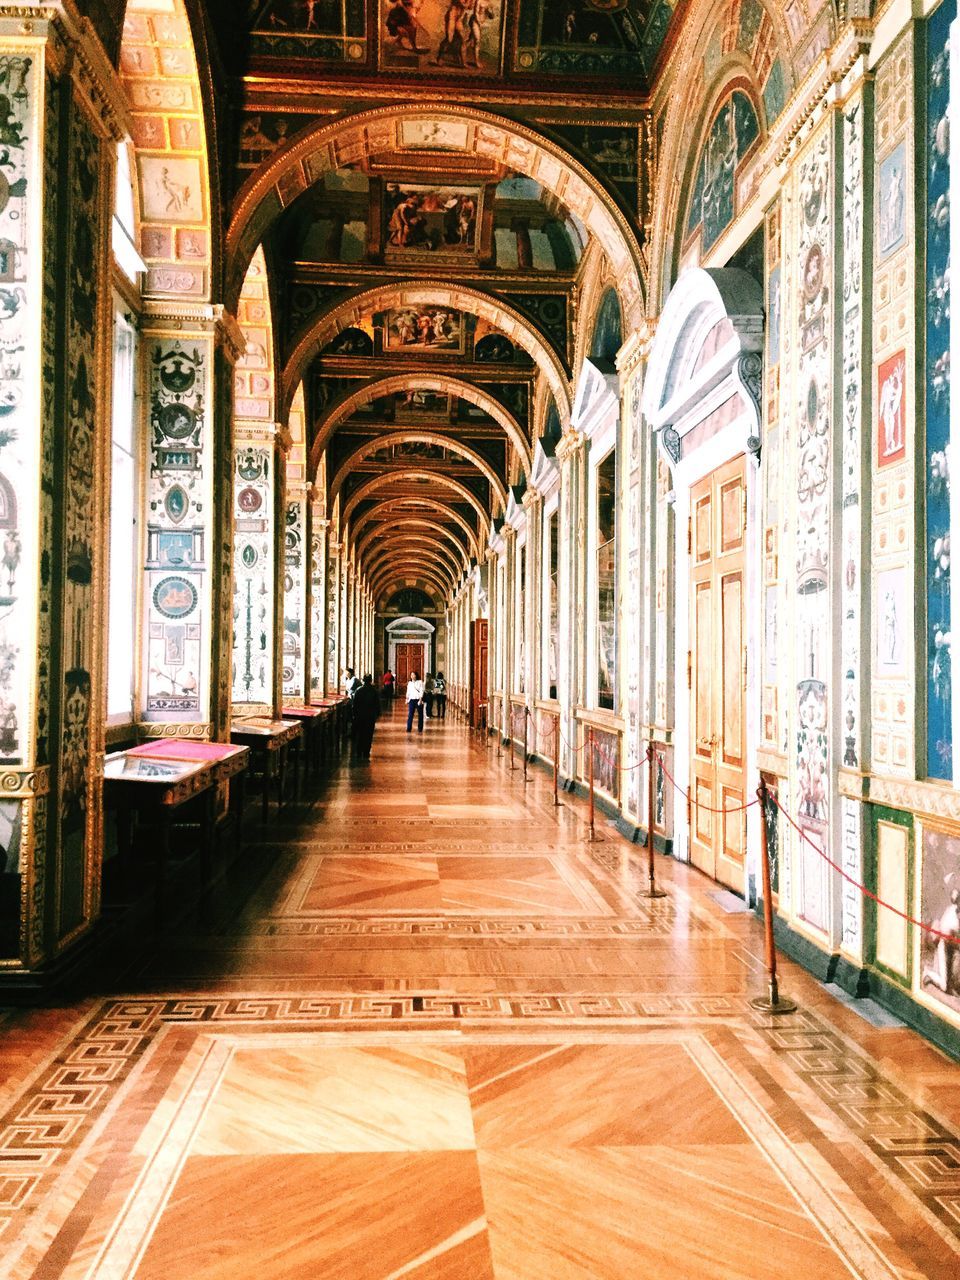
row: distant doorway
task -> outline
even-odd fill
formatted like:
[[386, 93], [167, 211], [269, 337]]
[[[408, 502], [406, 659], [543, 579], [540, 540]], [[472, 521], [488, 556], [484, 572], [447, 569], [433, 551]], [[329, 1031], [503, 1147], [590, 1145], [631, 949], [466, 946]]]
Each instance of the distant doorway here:
[[425, 671], [425, 665], [424, 658], [425, 648], [422, 643], [412, 643], [407, 642], [396, 644], [396, 677], [398, 686], [403, 689], [414, 671], [422, 678]]
[[690, 858], [695, 866], [741, 895], [745, 890], [745, 844], [746, 670], [744, 638], [746, 551], [746, 469], [743, 455], [716, 468], [691, 488], [689, 591], [690, 681]]

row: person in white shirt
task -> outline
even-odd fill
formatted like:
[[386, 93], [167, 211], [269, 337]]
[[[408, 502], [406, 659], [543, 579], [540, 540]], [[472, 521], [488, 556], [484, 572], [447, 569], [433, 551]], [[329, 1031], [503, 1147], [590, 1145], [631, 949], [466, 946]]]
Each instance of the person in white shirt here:
[[407, 711], [407, 725], [406, 732], [411, 734], [414, 714], [417, 713], [418, 723], [418, 733], [423, 733], [424, 717], [424, 683], [419, 677], [419, 673], [413, 671], [410, 676], [406, 689]]

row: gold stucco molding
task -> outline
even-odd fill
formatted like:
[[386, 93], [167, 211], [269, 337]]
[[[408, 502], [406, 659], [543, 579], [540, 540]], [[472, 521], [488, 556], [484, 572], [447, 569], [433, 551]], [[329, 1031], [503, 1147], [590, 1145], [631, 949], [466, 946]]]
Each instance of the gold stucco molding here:
[[50, 791], [50, 768], [46, 766], [36, 769], [11, 769], [0, 771], [0, 799], [24, 799], [48, 795]]
[[960, 792], [951, 785], [927, 780], [919, 780], [841, 770], [839, 774], [839, 791], [843, 797], [911, 813], [917, 818], [947, 821], [960, 824]]
[[137, 727], [138, 737], [143, 740], [163, 738], [167, 737], [192, 740], [210, 740], [213, 736], [214, 724], [207, 722], [176, 722], [168, 723], [138, 722]]

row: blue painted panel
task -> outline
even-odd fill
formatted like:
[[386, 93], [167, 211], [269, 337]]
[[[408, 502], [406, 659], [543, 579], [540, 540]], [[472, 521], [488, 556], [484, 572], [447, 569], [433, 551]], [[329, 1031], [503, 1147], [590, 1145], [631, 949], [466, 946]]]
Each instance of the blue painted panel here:
[[949, 332], [949, 241], [950, 237], [948, 104], [949, 98], [949, 27], [956, 15], [956, 0], [945, 0], [927, 22], [927, 125], [925, 151], [927, 190], [926, 248], [926, 350], [925, 373], [926, 443], [925, 459], [926, 517], [925, 563], [927, 596], [926, 625], [928, 775], [947, 780], [953, 776], [950, 574], [950, 481], [945, 458], [950, 436]]

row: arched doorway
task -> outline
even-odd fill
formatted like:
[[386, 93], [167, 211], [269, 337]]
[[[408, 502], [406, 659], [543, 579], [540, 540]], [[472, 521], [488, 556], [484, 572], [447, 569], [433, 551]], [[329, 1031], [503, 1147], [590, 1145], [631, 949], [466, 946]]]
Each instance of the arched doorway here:
[[741, 895], [748, 890], [746, 807], [755, 771], [759, 721], [756, 661], [747, 637], [761, 634], [757, 475], [761, 430], [760, 405], [763, 298], [761, 285], [741, 269], [690, 270], [682, 273], [665, 307], [651, 353], [642, 407], [671, 471], [675, 508], [674, 683], [677, 781], [690, 796], [687, 824], [677, 823], [675, 852]]
[[423, 619], [403, 616], [388, 624], [386, 628], [388, 643], [388, 666], [395, 674], [397, 688], [402, 690], [413, 672], [417, 672], [421, 678], [430, 667], [432, 643], [436, 627]]

